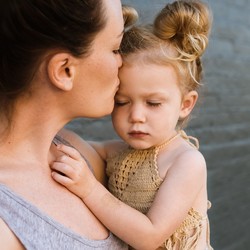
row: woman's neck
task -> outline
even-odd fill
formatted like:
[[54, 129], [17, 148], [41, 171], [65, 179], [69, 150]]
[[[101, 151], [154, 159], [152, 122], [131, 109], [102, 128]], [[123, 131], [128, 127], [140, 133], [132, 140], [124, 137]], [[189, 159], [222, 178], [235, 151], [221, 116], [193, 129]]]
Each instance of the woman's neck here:
[[34, 163], [36, 162], [41, 164], [47, 166], [50, 161], [52, 157], [51, 150], [51, 144], [54, 137], [59, 130], [65, 125], [67, 121], [63, 121], [60, 119], [60, 115], [57, 114], [48, 109], [47, 111], [43, 110], [38, 111], [34, 106], [28, 107], [26, 106], [19, 109], [21, 112], [16, 111], [13, 117], [12, 121], [12, 125], [10, 131], [6, 137], [3, 136], [2, 140], [0, 144], [0, 152], [1, 158], [7, 159], [11, 161], [31, 162]]

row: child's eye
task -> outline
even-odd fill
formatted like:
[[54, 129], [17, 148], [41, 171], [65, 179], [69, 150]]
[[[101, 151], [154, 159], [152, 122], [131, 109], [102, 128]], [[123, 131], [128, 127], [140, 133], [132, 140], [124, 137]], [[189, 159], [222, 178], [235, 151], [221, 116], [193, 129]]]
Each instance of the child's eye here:
[[147, 103], [148, 105], [153, 107], [157, 107], [161, 106], [161, 103], [157, 102], [152, 102], [148, 101]]
[[115, 104], [115, 106], [124, 106], [130, 102], [124, 101], [117, 101], [116, 99]]

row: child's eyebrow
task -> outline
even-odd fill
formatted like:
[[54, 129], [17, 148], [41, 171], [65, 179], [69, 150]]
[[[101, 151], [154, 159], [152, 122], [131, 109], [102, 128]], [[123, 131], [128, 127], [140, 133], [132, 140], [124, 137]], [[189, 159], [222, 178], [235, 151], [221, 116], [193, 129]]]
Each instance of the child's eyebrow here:
[[158, 97], [163, 99], [167, 99], [168, 97], [169, 96], [165, 93], [159, 92], [154, 92], [152, 93], [147, 94], [144, 96], [149, 97]]

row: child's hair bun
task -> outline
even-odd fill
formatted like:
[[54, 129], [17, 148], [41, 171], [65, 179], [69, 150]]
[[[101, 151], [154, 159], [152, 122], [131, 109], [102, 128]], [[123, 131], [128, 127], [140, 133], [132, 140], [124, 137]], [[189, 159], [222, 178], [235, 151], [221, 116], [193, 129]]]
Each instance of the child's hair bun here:
[[136, 10], [134, 8], [127, 5], [123, 5], [122, 8], [124, 23], [124, 27], [127, 28], [134, 24], [138, 19], [138, 14]]
[[211, 18], [209, 9], [207, 5], [199, 1], [193, 0], [177, 0], [171, 4], [167, 4], [163, 10], [159, 13], [155, 19], [154, 24], [154, 31], [155, 35], [164, 40], [169, 40], [176, 48], [179, 54], [178, 56], [181, 60], [190, 61], [195, 60], [202, 55], [206, 48], [208, 43], [208, 37], [211, 25]]

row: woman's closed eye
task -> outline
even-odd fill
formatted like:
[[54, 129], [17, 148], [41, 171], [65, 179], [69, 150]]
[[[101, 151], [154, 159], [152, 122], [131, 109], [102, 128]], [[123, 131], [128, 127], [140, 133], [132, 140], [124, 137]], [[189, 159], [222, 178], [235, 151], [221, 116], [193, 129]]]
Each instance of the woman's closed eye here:
[[117, 49], [112, 51], [114, 52], [112, 53], [116, 54], [120, 54], [120, 49]]

